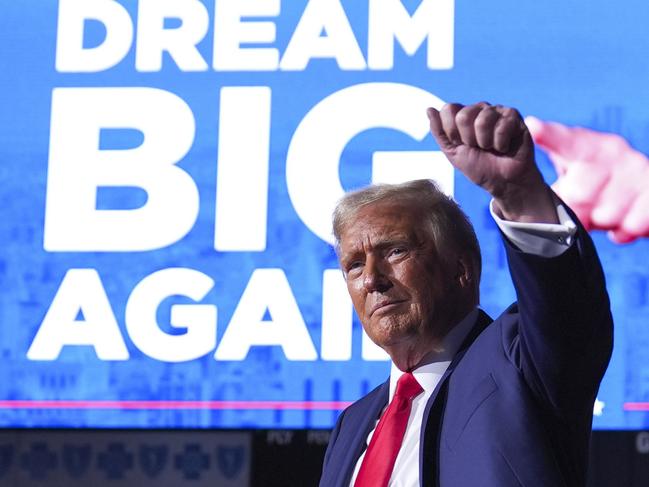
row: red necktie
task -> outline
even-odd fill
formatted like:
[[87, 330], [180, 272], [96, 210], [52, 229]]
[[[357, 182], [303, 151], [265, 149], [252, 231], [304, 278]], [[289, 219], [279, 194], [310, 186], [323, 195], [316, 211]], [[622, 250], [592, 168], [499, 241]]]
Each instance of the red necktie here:
[[380, 420], [373, 434], [355, 482], [354, 487], [387, 487], [390, 479], [396, 458], [403, 440], [411, 409], [412, 399], [424, 390], [410, 372], [403, 374], [398, 380], [395, 394], [386, 411]]

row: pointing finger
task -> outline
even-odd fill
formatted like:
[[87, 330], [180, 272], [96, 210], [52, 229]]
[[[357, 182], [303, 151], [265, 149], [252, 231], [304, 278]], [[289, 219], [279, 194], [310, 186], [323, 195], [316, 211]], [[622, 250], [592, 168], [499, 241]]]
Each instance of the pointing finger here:
[[554, 122], [546, 122], [531, 116], [527, 116], [525, 122], [535, 143], [541, 148], [551, 153], [560, 155], [567, 159], [596, 159], [602, 150], [601, 145], [603, 141], [602, 134], [586, 129], [579, 127], [568, 127], [562, 124]]
[[533, 138], [535, 144], [547, 151], [561, 153], [565, 156], [572, 156], [565, 150], [573, 145], [574, 133], [567, 127], [558, 123], [546, 122], [532, 116], [525, 117], [525, 122]]

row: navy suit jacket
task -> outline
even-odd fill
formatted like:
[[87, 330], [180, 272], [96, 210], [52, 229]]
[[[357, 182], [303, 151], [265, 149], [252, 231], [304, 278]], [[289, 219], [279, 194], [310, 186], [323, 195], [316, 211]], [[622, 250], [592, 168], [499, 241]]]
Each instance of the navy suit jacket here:
[[[420, 439], [420, 484], [424, 486], [459, 487], [579, 487], [585, 485], [594, 399], [612, 352], [612, 319], [602, 271], [590, 237], [580, 226], [572, 246], [559, 257], [547, 258], [522, 253], [506, 242], [507, 256], [518, 301], [494, 321], [482, 312], [427, 404]], [[366, 447], [367, 437], [388, 401], [388, 381], [346, 409], [339, 417], [326, 452], [320, 487], [348, 486], [357, 460]]]

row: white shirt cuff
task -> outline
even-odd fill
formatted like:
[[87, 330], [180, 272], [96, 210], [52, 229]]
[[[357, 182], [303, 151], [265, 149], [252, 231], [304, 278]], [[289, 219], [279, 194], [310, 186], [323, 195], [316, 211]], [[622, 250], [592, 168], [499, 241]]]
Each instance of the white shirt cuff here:
[[523, 223], [504, 220], [495, 213], [492, 200], [490, 204], [490, 212], [496, 223], [505, 236], [517, 247], [523, 252], [545, 257], [555, 257], [560, 255], [569, 248], [572, 243], [577, 227], [562, 204], [558, 203], [556, 209], [560, 224], [540, 223]]

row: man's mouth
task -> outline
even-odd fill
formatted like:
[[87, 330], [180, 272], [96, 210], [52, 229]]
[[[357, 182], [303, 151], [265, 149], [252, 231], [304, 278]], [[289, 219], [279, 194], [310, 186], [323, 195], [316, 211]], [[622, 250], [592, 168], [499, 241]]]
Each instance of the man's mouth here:
[[406, 300], [385, 300], [377, 303], [373, 305], [370, 311], [370, 317], [374, 315], [377, 311], [379, 314], [386, 313], [392, 310], [405, 301]]

